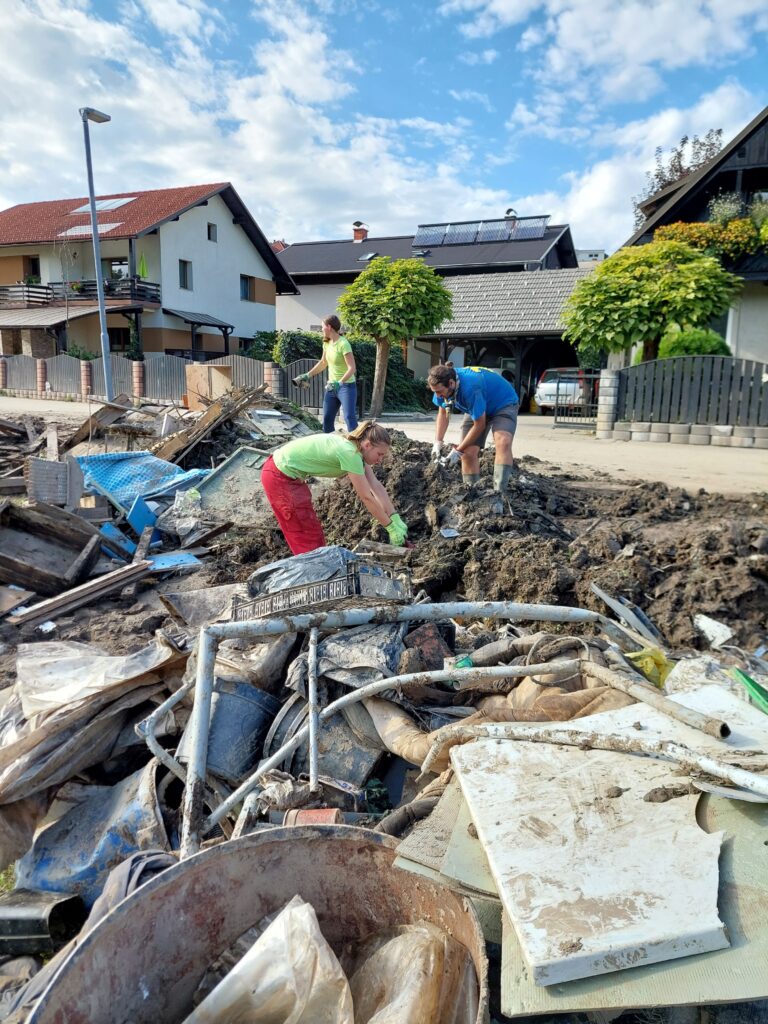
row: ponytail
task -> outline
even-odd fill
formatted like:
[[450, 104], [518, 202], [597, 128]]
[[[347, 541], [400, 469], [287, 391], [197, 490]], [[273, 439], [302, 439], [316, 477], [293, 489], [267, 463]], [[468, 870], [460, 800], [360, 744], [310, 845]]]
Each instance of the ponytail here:
[[374, 420], [366, 420], [361, 423], [352, 431], [346, 434], [346, 439], [354, 443], [359, 450], [363, 441], [367, 440], [376, 445], [384, 445], [391, 446], [391, 436], [388, 430]]

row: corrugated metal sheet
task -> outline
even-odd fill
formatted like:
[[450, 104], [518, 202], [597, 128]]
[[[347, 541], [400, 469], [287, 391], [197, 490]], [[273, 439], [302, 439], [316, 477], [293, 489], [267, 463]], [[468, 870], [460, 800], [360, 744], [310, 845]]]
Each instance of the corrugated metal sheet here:
[[186, 390], [185, 375], [186, 360], [176, 356], [160, 354], [147, 354], [145, 358], [145, 397], [154, 399], [180, 401]]
[[52, 391], [61, 393], [78, 395], [80, 391], [80, 360], [65, 353], [46, 360], [46, 377]]
[[25, 355], [6, 356], [7, 370], [7, 385], [8, 389], [36, 390], [36, 377], [35, 358]]
[[234, 354], [229, 356], [219, 357], [208, 361], [209, 364], [230, 366], [232, 370], [232, 382], [234, 387], [248, 386], [256, 387], [264, 383], [264, 362], [244, 356]]

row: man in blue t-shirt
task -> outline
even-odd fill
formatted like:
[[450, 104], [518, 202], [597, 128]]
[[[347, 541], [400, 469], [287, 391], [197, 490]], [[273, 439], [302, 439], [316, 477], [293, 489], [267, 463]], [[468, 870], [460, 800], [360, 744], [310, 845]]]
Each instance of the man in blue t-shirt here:
[[461, 458], [463, 480], [469, 487], [480, 481], [480, 451], [484, 447], [489, 431], [493, 431], [495, 454], [493, 489], [501, 494], [506, 490], [513, 466], [512, 444], [516, 428], [519, 402], [515, 388], [500, 375], [481, 367], [456, 368], [441, 364], [431, 368], [428, 377], [428, 384], [433, 393], [433, 402], [438, 408], [433, 456], [437, 459], [448, 427], [450, 410], [454, 408], [465, 413], [461, 428], [461, 441], [451, 449]]

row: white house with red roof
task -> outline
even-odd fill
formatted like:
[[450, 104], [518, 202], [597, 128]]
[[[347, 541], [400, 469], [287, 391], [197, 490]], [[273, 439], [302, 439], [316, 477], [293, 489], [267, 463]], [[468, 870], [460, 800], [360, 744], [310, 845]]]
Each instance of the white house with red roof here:
[[94, 267], [90, 212], [87, 198], [22, 204], [0, 212], [0, 355], [27, 354], [39, 357], [51, 356], [75, 344], [97, 354], [100, 350], [97, 293], [97, 275], [104, 280], [108, 330], [113, 351], [128, 351], [138, 344], [145, 353], [162, 352], [202, 359], [248, 346], [256, 331], [275, 330], [276, 295], [295, 294], [299, 291], [230, 182], [98, 196], [96, 201], [102, 266]]

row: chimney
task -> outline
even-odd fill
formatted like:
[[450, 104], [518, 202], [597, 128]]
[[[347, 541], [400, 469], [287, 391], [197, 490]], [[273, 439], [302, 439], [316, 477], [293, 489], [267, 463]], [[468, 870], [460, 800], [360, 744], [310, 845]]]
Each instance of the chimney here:
[[353, 241], [357, 243], [364, 241], [368, 235], [368, 225], [360, 221], [355, 221], [353, 224]]
[[279, 253], [288, 247], [286, 242], [281, 239], [279, 240], [273, 240], [270, 244], [271, 248], [275, 253]]

